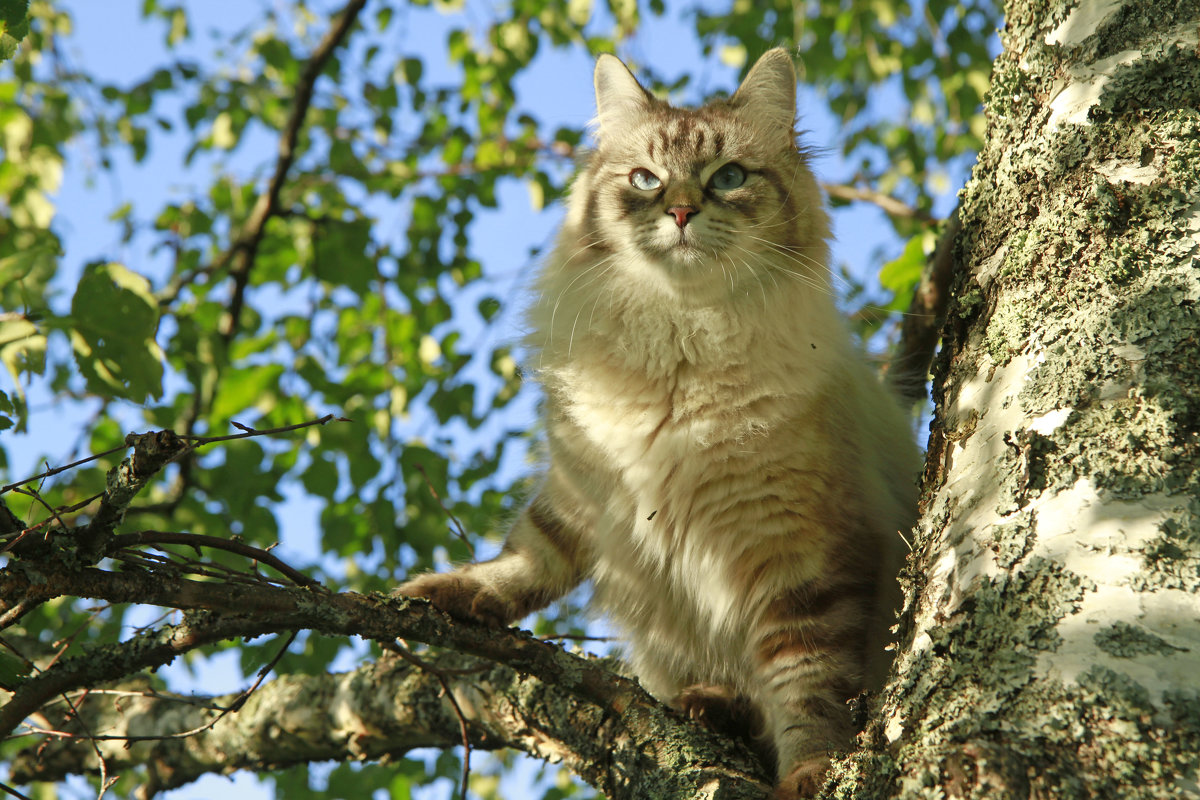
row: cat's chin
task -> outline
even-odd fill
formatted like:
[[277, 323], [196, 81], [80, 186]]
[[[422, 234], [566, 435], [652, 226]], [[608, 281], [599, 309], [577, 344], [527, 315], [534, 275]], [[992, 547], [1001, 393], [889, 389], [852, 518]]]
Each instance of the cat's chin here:
[[722, 265], [711, 253], [695, 246], [679, 245], [661, 250], [643, 252], [640, 259], [657, 277], [652, 281], [675, 298], [703, 305], [726, 301], [739, 277], [731, 273], [729, 264]]
[[705, 266], [712, 256], [691, 243], [681, 243], [663, 249], [658, 258], [668, 266], [674, 268], [693, 268], [699, 266]]

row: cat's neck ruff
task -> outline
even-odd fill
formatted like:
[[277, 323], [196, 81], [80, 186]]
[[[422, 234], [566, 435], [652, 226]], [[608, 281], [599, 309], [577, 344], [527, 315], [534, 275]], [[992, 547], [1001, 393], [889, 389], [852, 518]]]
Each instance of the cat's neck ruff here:
[[722, 371], [737, 366], [776, 373], [781, 369], [802, 373], [818, 372], [849, 356], [845, 329], [830, 297], [821, 289], [763, 275], [731, 276], [718, 262], [671, 266], [632, 256], [617, 256], [612, 261], [583, 265], [549, 264], [540, 284], [540, 297], [529, 313], [533, 334], [527, 343], [540, 354], [535, 363], [543, 370], [597, 358], [646, 375], [667, 378], [682, 370]]

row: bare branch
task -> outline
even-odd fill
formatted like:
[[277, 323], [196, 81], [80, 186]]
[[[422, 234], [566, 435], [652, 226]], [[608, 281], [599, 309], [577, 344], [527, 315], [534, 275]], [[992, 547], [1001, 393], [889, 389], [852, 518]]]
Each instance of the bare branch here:
[[421, 464], [415, 464], [416, 468], [424, 478], [430, 493], [452, 523], [454, 532], [467, 548], [471, 558], [475, 559], [475, 551], [461, 523], [445, 504], [435, 488], [427, 472]]
[[313, 52], [300, 75], [296, 86], [294, 103], [279, 143], [276, 165], [267, 188], [258, 198], [230, 251], [226, 256], [232, 257], [234, 286], [228, 312], [221, 325], [221, 334], [228, 343], [239, 327], [245, 292], [267, 221], [277, 212], [279, 196], [295, 156], [300, 132], [310, 106], [316, 82], [333, 52], [346, 36], [366, 3], [366, 0], [349, 0], [338, 15], [337, 19]]
[[298, 585], [309, 586], [317, 585], [318, 581], [293, 568], [266, 550], [239, 541], [212, 536], [188, 533], [146, 530], [138, 532], [113, 536], [108, 543], [109, 556], [123, 548], [135, 546], [172, 544], [199, 548], [204, 547], [222, 550], [244, 556], [266, 564], [270, 566]]
[[[185, 739], [167, 738], [181, 727], [199, 728], [214, 716], [205, 706], [228, 707], [235, 696], [196, 698], [144, 693], [121, 701], [94, 694], [80, 708], [92, 727], [113, 734], [99, 743], [112, 771], [147, 766], [165, 778], [163, 789], [175, 788], [208, 773], [280, 767], [309, 761], [394, 758], [414, 748], [460, 746], [464, 728], [473, 750], [487, 751], [509, 746], [570, 768], [615, 800], [713, 797], [728, 800], [764, 800], [769, 782], [746, 750], [659, 706], [654, 714], [616, 714], [563, 691], [561, 687], [503, 666], [477, 662], [456, 652], [421, 656], [424, 667], [387, 655], [347, 673], [281, 677], [264, 684], [239, 710], [203, 732]], [[17, 755], [12, 770], [22, 780], [54, 780], [96, 766], [80, 737], [58, 738]], [[666, 775], [661, 765], [673, 757], [676, 769]], [[277, 744], [282, 735], [290, 744], [284, 755]]]
[[874, 204], [890, 215], [897, 217], [921, 221], [928, 221], [932, 219], [928, 213], [886, 194], [871, 189], [844, 184], [835, 184], [821, 182], [821, 187], [829, 197], [850, 202], [860, 201]]
[[[16, 488], [35, 481], [61, 473], [111, 454], [121, 452], [126, 449], [127, 445], [122, 445], [59, 467], [53, 468], [23, 480], [0, 487], [0, 495]], [[0, 533], [6, 532], [0, 529]]]
[[134, 453], [107, 473], [105, 491], [100, 501], [100, 508], [85, 529], [80, 532], [78, 549], [83, 558], [93, 562], [99, 558], [114, 527], [123, 519], [125, 511], [134, 498], [165, 465], [191, 451], [194, 446], [186, 444], [171, 431], [158, 431], [144, 434], [131, 434], [126, 437], [125, 444], [134, 448]]
[[33, 800], [31, 798], [12, 787], [0, 782], [0, 790], [9, 795], [18, 798], [21, 800]]
[[315, 426], [322, 426], [332, 421], [349, 422], [348, 418], [327, 414], [317, 419], [291, 425], [265, 429], [256, 429], [234, 421], [230, 422], [243, 433], [212, 436], [180, 435], [180, 438], [192, 442], [197, 445], [236, 440], [260, 436], [266, 436], [299, 430]]

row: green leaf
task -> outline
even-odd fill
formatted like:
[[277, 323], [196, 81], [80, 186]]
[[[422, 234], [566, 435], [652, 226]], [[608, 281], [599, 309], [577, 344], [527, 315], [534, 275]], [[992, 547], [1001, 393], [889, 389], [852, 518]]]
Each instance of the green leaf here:
[[379, 276], [374, 259], [370, 256], [371, 240], [371, 221], [364, 219], [353, 219], [348, 221], [338, 220], [323, 221], [315, 233], [313, 242], [316, 262], [316, 272], [321, 278], [333, 284], [346, 286], [358, 294], [370, 293], [371, 283]]
[[5, 392], [0, 391], [0, 431], [6, 430], [13, 427], [16, 423], [17, 407]]
[[28, 676], [31, 664], [6, 652], [0, 652], [0, 687], [12, 690], [23, 678]]
[[20, 418], [24, 416], [25, 397], [21, 379], [22, 374], [41, 374], [45, 368], [46, 336], [31, 320], [20, 317], [0, 318], [0, 362], [7, 368], [17, 392], [17, 410]]
[[148, 281], [118, 263], [88, 265], [72, 299], [70, 336], [77, 365], [87, 381], [90, 390], [102, 396], [122, 397], [140, 402], [148, 398], [162, 396], [163, 354], [155, 340], [159, 311]]
[[331, 498], [338, 485], [338, 475], [336, 466], [333, 461], [322, 458], [315, 458], [301, 476], [301, 480], [306, 490], [313, 496]]
[[0, 0], [0, 61], [12, 58], [15, 54], [19, 44], [29, 32], [28, 5], [28, 0]]
[[907, 307], [920, 280], [926, 261], [926, 242], [929, 234], [922, 232], [910, 238], [900, 256], [884, 265], [879, 274], [879, 281], [882, 286], [892, 292], [894, 297], [893, 306], [901, 308]]

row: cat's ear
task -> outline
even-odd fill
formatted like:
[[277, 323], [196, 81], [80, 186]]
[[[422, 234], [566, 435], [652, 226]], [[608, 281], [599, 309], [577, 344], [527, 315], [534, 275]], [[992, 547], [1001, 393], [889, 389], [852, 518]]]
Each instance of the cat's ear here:
[[796, 77], [791, 57], [785, 48], [774, 48], [763, 54], [754, 65], [729, 102], [734, 106], [749, 108], [756, 117], [772, 125], [786, 126], [789, 130], [794, 128], [796, 109], [795, 97]]
[[594, 75], [594, 81], [597, 109], [596, 125], [600, 132], [624, 119], [635, 119], [650, 109], [655, 103], [654, 98], [643, 88], [625, 65], [615, 56], [608, 54], [601, 54], [597, 60]]

